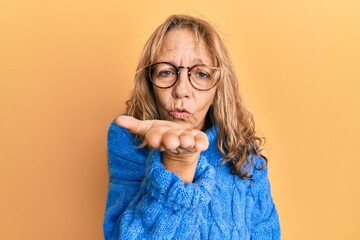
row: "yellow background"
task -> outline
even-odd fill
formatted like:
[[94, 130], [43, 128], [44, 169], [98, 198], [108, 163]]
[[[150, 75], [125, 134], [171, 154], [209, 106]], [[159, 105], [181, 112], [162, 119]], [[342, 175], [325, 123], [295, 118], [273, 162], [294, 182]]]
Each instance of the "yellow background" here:
[[247, 104], [254, 114], [258, 129], [267, 139], [266, 153], [270, 160], [270, 173], [273, 195], [280, 215], [283, 239], [297, 240], [310, 239], [360, 239], [360, 64], [360, 2], [356, 0], [304, 0], [176, 1], [147, 1], [39, 0], [33, 1], [0, 0], [0, 9], [0, 239], [53, 239], [102, 239], [102, 222], [107, 189], [106, 134], [109, 124], [116, 115], [124, 111], [124, 101], [128, 98], [137, 61], [143, 45], [156, 26], [172, 13], [187, 13], [203, 16], [217, 27], [232, 55]]

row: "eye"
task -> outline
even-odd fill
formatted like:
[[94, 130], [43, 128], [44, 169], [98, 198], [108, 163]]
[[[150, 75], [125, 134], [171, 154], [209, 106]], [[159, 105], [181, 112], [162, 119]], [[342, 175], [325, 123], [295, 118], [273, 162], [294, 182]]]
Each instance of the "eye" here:
[[195, 78], [199, 80], [205, 80], [210, 79], [211, 76], [210, 75], [206, 70], [201, 67], [198, 67], [194, 69], [190, 72], [192, 72], [191, 75]]
[[209, 75], [205, 72], [199, 72], [195, 74], [198, 76], [196, 77], [203, 79], [209, 78]]
[[166, 77], [171, 76], [177, 74], [172, 70], [161, 70], [157, 75], [160, 77]]

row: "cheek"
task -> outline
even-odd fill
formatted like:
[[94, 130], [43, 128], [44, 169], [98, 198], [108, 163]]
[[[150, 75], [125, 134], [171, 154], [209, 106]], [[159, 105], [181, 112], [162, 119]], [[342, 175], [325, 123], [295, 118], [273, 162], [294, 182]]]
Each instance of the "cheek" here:
[[167, 95], [165, 91], [160, 91], [160, 92], [155, 90], [154, 92], [155, 98], [155, 102], [159, 113], [162, 114], [163, 110], [164, 111], [166, 104], [167, 103], [169, 102], [168, 99]]
[[206, 110], [213, 104], [215, 93], [208, 93], [210, 94], [204, 97], [205, 96], [203, 96], [199, 98], [199, 102], [202, 109], [203, 107], [205, 111]]

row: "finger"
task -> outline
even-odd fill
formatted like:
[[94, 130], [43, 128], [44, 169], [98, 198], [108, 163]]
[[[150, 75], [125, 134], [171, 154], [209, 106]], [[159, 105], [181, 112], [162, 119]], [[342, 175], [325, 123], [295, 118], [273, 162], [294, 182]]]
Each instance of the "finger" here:
[[172, 131], [167, 131], [169, 132], [164, 133], [162, 139], [162, 146], [167, 149], [169, 150], [173, 150], [177, 149], [180, 145], [179, 135]]
[[177, 153], [182, 154], [188, 153], [192, 154], [190, 153], [195, 153], [196, 151], [196, 149], [194, 147], [186, 148], [187, 149], [183, 148], [180, 147], [176, 149]]
[[142, 121], [130, 116], [120, 116], [116, 118], [116, 124], [127, 129], [134, 134], [145, 135], [148, 130], [151, 126], [151, 122], [149, 121]]
[[197, 150], [193, 147], [191, 147], [184, 150], [188, 151], [186, 152], [195, 153], [196, 151]]
[[204, 151], [208, 148], [209, 144], [208, 139], [206, 135], [207, 134], [205, 134], [201, 132], [202, 133], [197, 134], [195, 137], [195, 149], [198, 151]]
[[195, 144], [195, 140], [193, 135], [190, 133], [186, 131], [184, 132], [179, 136], [180, 146], [180, 147], [184, 149], [193, 148]]
[[166, 150], [174, 154], [180, 154], [181, 153], [179, 149], [179, 148], [175, 149], [168, 149]]
[[162, 143], [162, 139], [163, 135], [162, 132], [155, 129], [149, 129], [145, 135], [145, 140], [147, 141], [148, 145], [152, 147], [153, 148], [160, 148]]
[[185, 149], [180, 147], [179, 148], [173, 149], [165, 149], [163, 150], [177, 155], [180, 154], [192, 154], [196, 152], [196, 149], [194, 148], [189, 148]]

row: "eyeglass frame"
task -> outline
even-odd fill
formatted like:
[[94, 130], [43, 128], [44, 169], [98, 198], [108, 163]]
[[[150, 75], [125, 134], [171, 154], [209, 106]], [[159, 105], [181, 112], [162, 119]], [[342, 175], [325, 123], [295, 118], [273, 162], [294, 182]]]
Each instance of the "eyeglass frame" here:
[[[178, 81], [180, 76], [180, 70], [183, 69], [187, 69], [188, 71], [187, 70], [188, 79], [192, 87], [200, 91], [208, 91], [217, 85], [218, 81], [219, 83], [218, 79], [216, 80], [214, 85], [212, 87], [205, 89], [200, 89], [194, 86], [194, 85], [191, 80], [191, 75], [192, 77], [191, 70], [196, 67], [203, 66], [215, 69], [219, 69], [218, 68], [209, 66], [205, 64], [197, 64], [191, 67], [182, 66], [178, 66], [172, 63], [168, 62], [157, 62], [155, 63], [150, 65], [146, 67], [148, 70], [149, 78], [152, 84], [157, 87], [162, 89], [166, 89], [170, 88], [175, 85]], [[154, 83], [151, 76], [153, 66], [154, 66], [159, 64], [168, 64], [176, 68], [177, 69], [176, 76], [177, 76], [176, 79], [173, 84], [169, 85], [171, 86], [163, 87], [159, 86]]]

